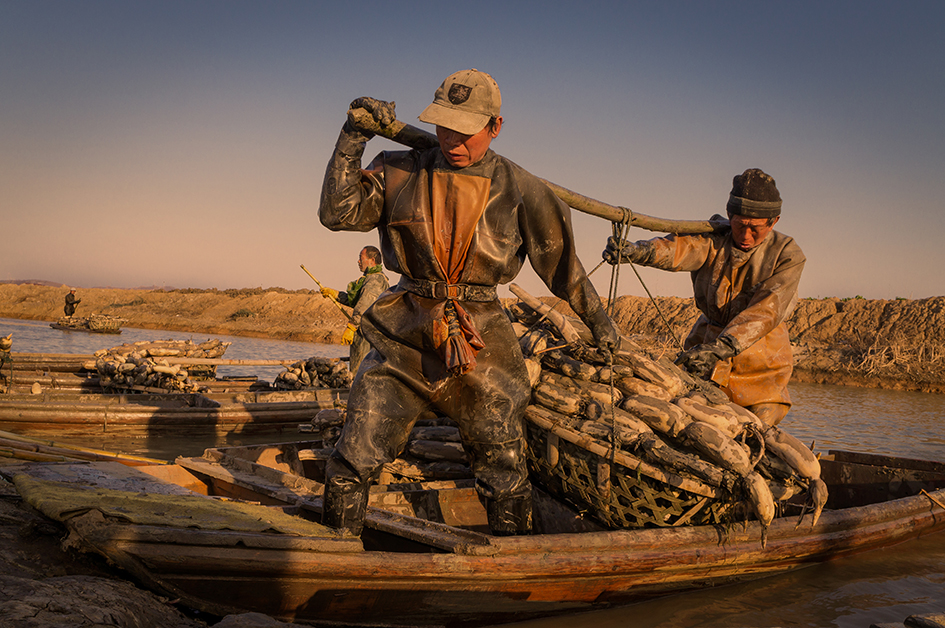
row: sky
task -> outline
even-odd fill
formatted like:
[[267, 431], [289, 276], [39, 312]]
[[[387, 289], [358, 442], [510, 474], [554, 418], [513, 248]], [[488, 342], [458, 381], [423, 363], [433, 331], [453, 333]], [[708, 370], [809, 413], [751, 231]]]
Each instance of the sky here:
[[[377, 243], [376, 233], [333, 233], [321, 226], [317, 214], [322, 178], [350, 101], [362, 95], [395, 101], [399, 120], [433, 131], [416, 119], [444, 78], [458, 69], [477, 68], [493, 75], [502, 90], [504, 127], [491, 148], [538, 176], [601, 201], [658, 217], [697, 220], [723, 212], [734, 175], [755, 166], [774, 176], [785, 204], [777, 229], [794, 237], [808, 258], [800, 288], [800, 297], [926, 298], [945, 294], [945, 47], [943, 2], [804, 1], [606, 2], [422, 2], [0, 0], [0, 280], [45, 280], [81, 287], [315, 288], [301, 264], [325, 285], [341, 289], [358, 276], [357, 257], [362, 246]], [[575, 211], [572, 216], [579, 257], [589, 271], [597, 265], [611, 227], [605, 220]], [[691, 296], [689, 274], [640, 269], [642, 280], [653, 296]], [[642, 283], [624, 266], [616, 278], [616, 294], [646, 295]], [[516, 282], [534, 294], [550, 294], [527, 265]], [[601, 296], [611, 293], [612, 271], [606, 264], [591, 276]], [[376, 137], [368, 145], [364, 161], [398, 145]], [[631, 240], [661, 235], [634, 228]]]

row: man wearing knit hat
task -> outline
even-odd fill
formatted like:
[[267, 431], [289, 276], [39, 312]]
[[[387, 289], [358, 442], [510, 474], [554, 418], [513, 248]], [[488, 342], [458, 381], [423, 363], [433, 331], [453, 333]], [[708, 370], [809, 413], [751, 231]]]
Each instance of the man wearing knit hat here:
[[623, 244], [611, 237], [602, 257], [610, 263], [632, 263], [673, 271], [689, 271], [692, 276], [695, 303], [701, 314], [685, 342], [685, 349], [676, 360], [697, 376], [710, 378], [724, 388], [732, 400], [752, 411], [769, 425], [776, 425], [787, 413], [791, 404], [787, 386], [792, 371], [793, 361], [786, 321], [797, 303], [797, 289], [806, 258], [792, 238], [773, 230], [780, 217], [782, 201], [774, 179], [759, 169], [749, 169], [734, 178], [727, 205], [730, 226], [705, 235], [676, 235]]
[[[528, 256], [532, 268], [556, 296], [566, 301], [590, 328], [604, 357], [617, 343], [617, 333], [576, 255], [569, 208], [535, 177], [489, 148], [502, 128], [500, 89], [490, 75], [474, 69], [453, 73], [436, 90], [433, 101], [418, 118], [437, 127], [438, 148], [382, 153], [362, 171], [361, 157], [370, 134], [357, 127], [350, 115], [337, 143], [324, 180], [319, 211], [321, 222], [331, 230], [366, 231], [377, 228], [385, 267], [401, 276], [400, 283], [382, 295], [362, 316], [361, 331], [373, 348], [363, 361], [349, 394], [344, 429], [327, 464], [323, 523], [357, 533], [361, 530], [370, 481], [382, 465], [393, 460], [403, 449], [416, 418], [427, 411], [448, 416], [458, 424], [493, 534], [525, 534], [531, 530], [531, 489], [526, 468], [523, 416], [532, 391], [518, 341], [497, 295], [495, 286], [513, 281]], [[394, 103], [359, 97], [350, 107], [367, 109], [381, 126], [395, 120]]]

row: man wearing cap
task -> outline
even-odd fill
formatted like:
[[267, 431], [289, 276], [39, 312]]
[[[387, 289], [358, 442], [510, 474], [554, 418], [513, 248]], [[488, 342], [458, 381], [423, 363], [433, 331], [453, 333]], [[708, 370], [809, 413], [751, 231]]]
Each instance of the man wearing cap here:
[[77, 299], [75, 294], [76, 290], [74, 288], [70, 288], [70, 292], [65, 297], [64, 312], [65, 316], [70, 317], [75, 313], [77, 305], [81, 302], [81, 299]]
[[[450, 75], [435, 92], [434, 102], [419, 115], [421, 121], [436, 125], [438, 148], [382, 153], [363, 171], [359, 163], [369, 135], [346, 122], [325, 175], [319, 217], [329, 230], [378, 231], [385, 267], [402, 276], [399, 284], [380, 297], [362, 318], [361, 331], [373, 347], [361, 366], [350, 391], [344, 430], [327, 465], [323, 523], [357, 533], [361, 528], [370, 480], [381, 466], [401, 453], [416, 418], [427, 410], [453, 418], [459, 427], [494, 534], [524, 534], [531, 530], [531, 491], [524, 459], [523, 415], [531, 390], [519, 344], [495, 291], [497, 285], [513, 281], [527, 257], [540, 278], [584, 320], [605, 353], [617, 343], [617, 333], [576, 255], [569, 210], [539, 179], [489, 149], [502, 127], [500, 91], [491, 75], [470, 69]], [[368, 109], [383, 126], [394, 121], [394, 104], [360, 97], [350, 107]]]
[[685, 350], [676, 360], [697, 376], [709, 377], [725, 389], [732, 400], [752, 411], [769, 425], [777, 425], [792, 405], [786, 388], [794, 365], [786, 322], [798, 300], [797, 289], [806, 258], [793, 238], [773, 230], [780, 217], [782, 201], [774, 179], [759, 169], [749, 169], [734, 178], [727, 206], [730, 226], [706, 235], [670, 236], [620, 245], [614, 237], [609, 239], [602, 257], [612, 264], [627, 262], [674, 271], [690, 271], [692, 278], [695, 303], [701, 314], [685, 342]]

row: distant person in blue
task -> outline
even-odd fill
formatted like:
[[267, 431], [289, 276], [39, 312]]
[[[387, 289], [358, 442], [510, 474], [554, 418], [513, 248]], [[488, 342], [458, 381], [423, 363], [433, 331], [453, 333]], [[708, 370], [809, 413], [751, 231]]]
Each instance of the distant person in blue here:
[[64, 309], [65, 316], [70, 317], [75, 313], [77, 305], [81, 302], [81, 299], [76, 298], [75, 294], [76, 290], [72, 288], [65, 298], [65, 302]]

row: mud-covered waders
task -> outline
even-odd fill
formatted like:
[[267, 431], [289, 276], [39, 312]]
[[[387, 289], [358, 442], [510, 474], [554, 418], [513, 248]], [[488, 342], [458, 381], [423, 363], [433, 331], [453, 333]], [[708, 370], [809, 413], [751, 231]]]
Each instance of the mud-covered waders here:
[[362, 319], [362, 331], [374, 348], [363, 361], [351, 389], [346, 420], [335, 451], [326, 465], [326, 487], [323, 523], [355, 532], [361, 528], [370, 482], [381, 466], [394, 460], [403, 451], [417, 417], [429, 411], [452, 418], [458, 426], [476, 481], [476, 489], [484, 501], [492, 533], [499, 535], [530, 533], [532, 517], [531, 487], [526, 467], [523, 414], [531, 393], [520, 347], [498, 300], [462, 303], [481, 333], [486, 346], [478, 353], [476, 368], [460, 377], [447, 375], [442, 360], [428, 345], [429, 312], [442, 300], [424, 297], [401, 290], [381, 297]]

